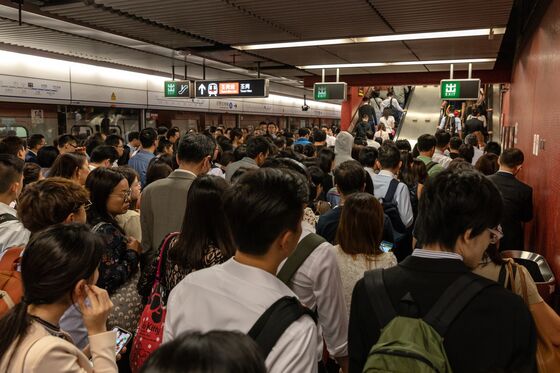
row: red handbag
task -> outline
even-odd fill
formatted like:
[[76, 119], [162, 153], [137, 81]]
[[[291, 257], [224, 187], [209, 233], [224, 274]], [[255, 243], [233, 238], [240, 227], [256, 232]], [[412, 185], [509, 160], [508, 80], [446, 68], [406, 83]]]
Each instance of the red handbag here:
[[171, 233], [165, 239], [160, 251], [157, 270], [154, 283], [147, 303], [141, 315], [137, 330], [134, 338], [130, 355], [130, 365], [133, 373], [137, 373], [148, 358], [162, 343], [163, 335], [163, 331], [166, 313], [166, 305], [164, 304], [162, 294], [163, 290], [161, 286], [161, 272], [164, 253], [172, 239], [180, 233]]

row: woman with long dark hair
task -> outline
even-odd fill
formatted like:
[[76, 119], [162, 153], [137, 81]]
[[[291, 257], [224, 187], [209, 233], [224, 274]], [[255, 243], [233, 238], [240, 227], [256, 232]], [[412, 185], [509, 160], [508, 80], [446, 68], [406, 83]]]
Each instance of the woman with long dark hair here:
[[[163, 298], [165, 302], [171, 290], [189, 273], [227, 261], [235, 253], [235, 247], [227, 219], [223, 210], [223, 196], [229, 185], [223, 178], [207, 175], [197, 177], [190, 187], [187, 198], [187, 206], [181, 232], [169, 240], [168, 248], [164, 248], [161, 285], [164, 290]], [[149, 295], [154, 282], [159, 258], [155, 258], [151, 266], [139, 283], [139, 293], [145, 297]]]
[[81, 185], [85, 185], [85, 182], [89, 174], [89, 165], [86, 156], [80, 153], [64, 153], [66, 154], [59, 155], [48, 172], [48, 177], [61, 177], [72, 180]]
[[[56, 225], [34, 235], [24, 251], [21, 261], [21, 272], [24, 291], [23, 299], [0, 320], [0, 372], [91, 372], [95, 371], [118, 372], [115, 360], [115, 348], [116, 336], [114, 332], [107, 332], [106, 323], [112, 304], [106, 291], [95, 286], [98, 275], [98, 267], [102, 255], [103, 241], [85, 226], [80, 224]], [[89, 335], [92, 362], [74, 345], [69, 335], [59, 329], [59, 321], [63, 313], [76, 302]]]
[[106, 243], [100, 267], [100, 274], [98, 285], [112, 293], [129, 279], [138, 270], [139, 257], [142, 250], [138, 241], [131, 237], [127, 237], [124, 231], [119, 225], [115, 218], [117, 215], [125, 213], [128, 209], [130, 203], [131, 191], [127, 180], [121, 172], [108, 168], [97, 168], [91, 172], [86, 181], [86, 187], [89, 191], [92, 204], [88, 211], [88, 223], [92, 226], [92, 230], [103, 237]]

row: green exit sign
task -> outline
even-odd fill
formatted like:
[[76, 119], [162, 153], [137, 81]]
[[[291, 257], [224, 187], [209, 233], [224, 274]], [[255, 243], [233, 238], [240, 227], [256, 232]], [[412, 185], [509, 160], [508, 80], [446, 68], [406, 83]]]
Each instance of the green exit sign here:
[[189, 98], [191, 95], [191, 81], [185, 80], [187, 81], [165, 81], [164, 86], [164, 95], [166, 98], [183, 97]]
[[347, 96], [347, 83], [335, 82], [324, 82], [320, 83], [314, 83], [314, 100], [320, 101], [325, 100], [346, 100]]
[[456, 79], [454, 80], [442, 80], [440, 83], [440, 95], [441, 99], [450, 100], [477, 100], [478, 98], [480, 86], [481, 82], [480, 79]]

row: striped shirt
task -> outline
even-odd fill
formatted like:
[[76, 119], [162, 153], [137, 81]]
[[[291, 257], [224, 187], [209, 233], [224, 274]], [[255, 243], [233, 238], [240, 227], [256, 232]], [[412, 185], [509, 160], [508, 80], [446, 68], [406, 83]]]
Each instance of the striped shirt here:
[[431, 259], [452, 259], [459, 260], [463, 261], [463, 257], [455, 252], [438, 251], [422, 249], [415, 249], [412, 254], [412, 256]]

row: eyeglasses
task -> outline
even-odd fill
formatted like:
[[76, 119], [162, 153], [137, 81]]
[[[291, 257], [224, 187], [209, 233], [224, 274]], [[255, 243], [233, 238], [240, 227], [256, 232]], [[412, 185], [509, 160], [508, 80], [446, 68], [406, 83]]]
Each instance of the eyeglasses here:
[[92, 202], [90, 200], [86, 200], [88, 201], [83, 205], [84, 209], [85, 210], [87, 211], [92, 206]]
[[502, 229], [500, 225], [496, 226], [498, 227], [492, 228], [488, 228], [488, 230], [490, 233], [490, 243], [493, 244], [497, 244], [500, 239], [503, 238], [504, 235]]
[[128, 189], [128, 190], [122, 193], [116, 193], [110, 194], [116, 196], [123, 198], [126, 202], [126, 200], [130, 200], [132, 191], [130, 190], [132, 189]]

